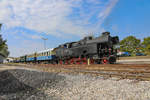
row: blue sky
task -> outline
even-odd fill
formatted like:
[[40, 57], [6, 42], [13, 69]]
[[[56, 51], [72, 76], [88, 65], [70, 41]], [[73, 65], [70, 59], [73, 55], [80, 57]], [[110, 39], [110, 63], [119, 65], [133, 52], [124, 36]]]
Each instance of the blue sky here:
[[145, 37], [150, 36], [150, 19], [149, 21], [150, 15], [150, 0], [0, 0], [0, 7], [1, 10], [0, 15], [0, 22], [3, 23], [1, 33], [4, 39], [7, 39], [8, 47], [9, 47], [10, 55], [15, 57], [26, 54], [32, 53], [38, 51], [43, 50], [44, 46], [43, 40], [40, 38], [43, 37], [48, 38], [46, 45], [47, 48], [53, 48], [63, 43], [72, 41], [76, 41], [80, 39], [89, 34], [93, 34], [96, 36], [100, 35], [101, 32], [108, 31], [113, 35], [118, 35], [122, 39], [127, 36], [132, 35], [136, 36], [138, 38], [142, 39]]

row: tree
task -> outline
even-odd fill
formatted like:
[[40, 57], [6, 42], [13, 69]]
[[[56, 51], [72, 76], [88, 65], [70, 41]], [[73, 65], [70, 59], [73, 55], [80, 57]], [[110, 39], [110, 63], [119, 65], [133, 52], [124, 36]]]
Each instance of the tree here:
[[142, 43], [142, 44], [144, 48], [143, 48], [146, 54], [150, 55], [150, 37], [148, 37], [144, 38], [144, 41]]
[[142, 42], [143, 45], [148, 46], [150, 43], [150, 37], [147, 37], [143, 39], [145, 40]]
[[120, 42], [120, 50], [124, 52], [128, 52], [133, 55], [134, 55], [138, 52], [140, 52], [141, 48], [141, 43], [140, 39], [135, 38], [137, 37], [131, 36], [129, 36], [125, 38]]
[[[8, 57], [9, 53], [7, 44], [5, 43], [8, 41], [4, 40], [3, 39], [1, 34], [0, 36], [0, 55], [4, 57], [4, 58]], [[0, 27], [1, 29], [1, 25], [0, 23]]]
[[8, 57], [9, 53], [7, 44], [6, 43], [7, 41], [2, 39], [2, 36], [0, 34], [0, 55], [4, 56], [5, 58]]

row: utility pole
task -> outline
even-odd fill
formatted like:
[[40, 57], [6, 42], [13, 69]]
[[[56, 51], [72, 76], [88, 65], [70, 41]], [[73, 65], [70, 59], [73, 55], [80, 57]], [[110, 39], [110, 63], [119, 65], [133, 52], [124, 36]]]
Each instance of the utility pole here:
[[43, 38], [41, 38], [44, 42], [44, 49], [46, 49], [46, 40], [48, 40], [48, 38], [41, 37]]
[[2, 24], [0, 22], [0, 31], [1, 29]]

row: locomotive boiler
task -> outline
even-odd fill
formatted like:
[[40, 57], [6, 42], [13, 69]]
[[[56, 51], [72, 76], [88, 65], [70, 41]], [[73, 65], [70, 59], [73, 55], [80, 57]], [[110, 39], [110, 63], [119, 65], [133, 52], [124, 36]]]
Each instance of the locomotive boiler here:
[[81, 40], [80, 41], [67, 43], [60, 45], [56, 48], [55, 47], [56, 57], [56, 61], [59, 63], [86, 63], [88, 58], [89, 60], [93, 62], [91, 63], [108, 63], [112, 64], [116, 62], [117, 54], [117, 49], [114, 47], [119, 43], [119, 39], [118, 36], [111, 37], [109, 32], [103, 32], [101, 36], [94, 38], [93, 36], [89, 36], [85, 37]]

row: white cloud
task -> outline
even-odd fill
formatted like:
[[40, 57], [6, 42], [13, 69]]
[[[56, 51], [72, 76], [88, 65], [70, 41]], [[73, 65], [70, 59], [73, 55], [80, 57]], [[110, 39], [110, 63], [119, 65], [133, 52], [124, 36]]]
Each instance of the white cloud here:
[[[85, 14], [84, 10], [87, 10], [82, 8], [83, 2], [84, 0], [36, 0], [1, 0], [0, 3], [0, 10], [1, 8], [0, 15], [0, 22], [1, 22], [7, 25], [7, 27], [12, 27], [19, 26], [24, 27], [28, 29], [34, 30], [39, 32], [43, 32], [49, 34], [51, 34], [59, 36], [65, 33], [66, 34], [71, 34], [82, 35], [86, 33], [88, 33], [92, 31], [98, 30], [98, 28], [92, 27], [93, 26], [89, 27], [85, 26], [85, 24], [90, 24], [89, 20], [93, 15], [95, 12], [96, 11], [100, 10], [99, 18], [99, 22], [103, 22], [104, 19], [108, 16], [111, 11], [112, 8], [114, 7], [118, 0], [111, 0], [109, 1], [107, 6], [103, 5], [96, 5], [98, 4], [102, 4], [102, 2], [98, 0], [88, 0], [87, 2], [91, 4], [91, 7], [89, 4], [89, 13], [87, 13]], [[74, 8], [79, 8], [80, 10], [80, 15], [79, 15], [77, 20], [70, 20], [68, 17], [69, 15], [73, 13], [72, 10]], [[102, 12], [100, 9], [95, 9], [96, 7], [104, 9], [103, 10]], [[32, 38], [38, 38], [37, 36], [33, 36]], [[79, 18], [83, 17], [82, 18], [82, 19]]]
[[107, 18], [116, 4], [119, 0], [110, 0], [106, 6], [104, 7], [103, 11], [101, 11], [98, 17], [101, 19], [101, 24], [105, 19], [106, 18]]
[[31, 38], [34, 39], [41, 39], [41, 36], [37, 35], [32, 35]]
[[20, 43], [17, 44], [22, 46], [18, 46], [20, 47], [13, 45], [9, 46], [10, 55], [8, 56], [16, 57], [28, 54], [31, 54], [35, 52], [43, 50], [43, 48], [44, 48], [42, 43], [40, 42], [36, 42], [28, 40], [24, 40]]
[[0, 21], [4, 23], [9, 27], [21, 26], [26, 28], [34, 30], [51, 34], [56, 34], [56, 30], [64, 24], [69, 22], [65, 17], [69, 15], [71, 12], [71, 6], [72, 6], [71, 2], [67, 2], [66, 0], [12, 0], [14, 1], [6, 0], [1, 0], [0, 3], [0, 10], [1, 8], [0, 17]]
[[41, 35], [29, 33], [30, 32], [19, 31], [23, 36], [24, 37], [31, 39], [41, 39], [42, 36]]
[[[105, 29], [101, 27], [101, 25], [106, 18], [107, 18], [118, 1], [119, 0], [106, 0], [104, 3], [104, 0], [0, 0], [0, 23], [2, 23], [6, 25], [7, 30], [12, 29], [16, 27], [23, 27], [23, 28], [31, 30], [36, 31], [39, 33], [44, 33], [54, 35], [62, 38], [66, 36], [69, 37], [71, 33], [71, 35], [85, 36], [85, 34], [94, 33], [105, 31]], [[9, 45], [9, 49], [11, 53], [11, 56], [19, 56], [25, 54], [32, 53], [32, 52], [41, 50], [43, 47], [41, 43], [37, 43], [32, 41], [24, 41], [24, 39], [22, 43], [22, 41], [18, 44], [20, 47], [15, 46], [17, 45]], [[22, 37], [21, 36], [28, 38], [35, 39], [40, 39], [42, 35], [24, 32], [21, 30], [13, 30], [15, 31], [9, 33], [14, 35], [15, 39], [22, 39]], [[94, 17], [92, 16], [96, 16], [96, 18], [98, 18], [97, 22], [92, 23], [90, 20]], [[74, 9], [79, 9], [75, 12], [74, 13]], [[86, 8], [85, 6], [84, 2], [85, 4], [86, 2]], [[19, 35], [18, 33], [23, 34]]]

